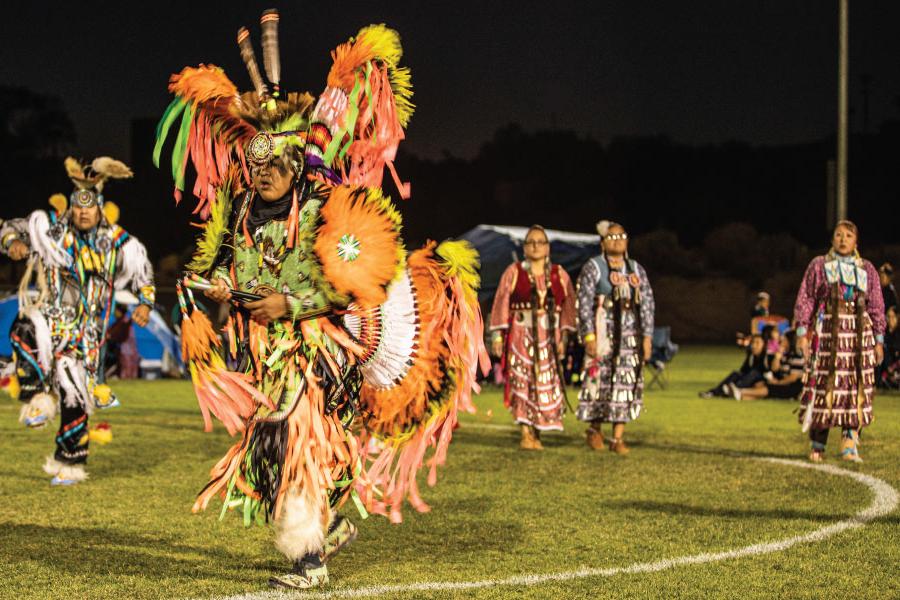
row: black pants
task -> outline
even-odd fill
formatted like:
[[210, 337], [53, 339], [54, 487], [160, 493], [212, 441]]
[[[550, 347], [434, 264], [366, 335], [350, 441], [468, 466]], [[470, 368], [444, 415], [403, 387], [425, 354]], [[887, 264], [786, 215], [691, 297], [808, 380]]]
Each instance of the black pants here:
[[[827, 443], [830, 429], [827, 428], [823, 429], [809, 429], [809, 437], [811, 442], [820, 449], [824, 448]], [[850, 428], [842, 428], [842, 438], [849, 438], [853, 430]], [[861, 435], [861, 430], [856, 430], [857, 436]]]
[[744, 373], [737, 371], [731, 373], [716, 386], [709, 390], [713, 395], [723, 397], [728, 396], [724, 389], [725, 385], [730, 384], [737, 386], [739, 388], [748, 388], [752, 387], [758, 382], [764, 379], [762, 372], [756, 369], [751, 369]]
[[[18, 317], [11, 326], [10, 337], [17, 361], [17, 376], [20, 387], [19, 399], [23, 402], [28, 402], [38, 393], [50, 389], [51, 373], [45, 373], [41, 368], [38, 361], [37, 340], [33, 324], [29, 318]], [[60, 389], [60, 427], [57, 433], [55, 459], [66, 464], [84, 464], [88, 459], [88, 427], [87, 416], [82, 406], [76, 399], [74, 408], [66, 405], [66, 395], [64, 390]]]

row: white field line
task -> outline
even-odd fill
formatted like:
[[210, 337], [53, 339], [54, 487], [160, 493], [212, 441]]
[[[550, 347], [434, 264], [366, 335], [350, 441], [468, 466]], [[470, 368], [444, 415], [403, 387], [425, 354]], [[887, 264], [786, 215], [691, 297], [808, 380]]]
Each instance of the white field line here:
[[585, 578], [608, 577], [624, 574], [653, 573], [680, 566], [702, 564], [784, 551], [796, 545], [818, 542], [848, 530], [858, 528], [873, 520], [886, 515], [895, 510], [900, 502], [900, 494], [885, 481], [869, 475], [853, 472], [830, 465], [814, 464], [800, 461], [774, 458], [751, 458], [781, 465], [815, 470], [828, 474], [853, 479], [869, 488], [873, 495], [873, 500], [869, 506], [849, 518], [807, 533], [775, 541], [755, 544], [731, 550], [671, 558], [619, 567], [598, 568], [584, 567], [576, 570], [552, 573], [518, 575], [504, 578], [469, 581], [436, 581], [336, 589], [328, 591], [292, 592], [276, 590], [221, 597], [214, 600], [265, 600], [289, 597], [300, 599], [356, 598], [426, 592], [464, 591], [503, 586], [531, 586], [553, 582], [562, 582]]

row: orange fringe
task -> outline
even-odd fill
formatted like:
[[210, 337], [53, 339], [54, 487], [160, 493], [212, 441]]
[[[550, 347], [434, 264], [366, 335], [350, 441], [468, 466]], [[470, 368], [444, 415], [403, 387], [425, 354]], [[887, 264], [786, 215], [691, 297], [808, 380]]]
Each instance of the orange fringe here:
[[399, 144], [406, 136], [397, 115], [394, 95], [386, 67], [381, 66], [371, 73], [369, 84], [372, 95], [371, 104], [366, 97], [360, 98], [360, 116], [357, 121], [359, 125], [347, 154], [350, 171], [344, 174], [345, 183], [373, 188], [381, 188], [385, 165], [389, 167], [402, 198], [406, 199], [410, 198], [410, 185], [400, 181], [393, 164]]
[[216, 416], [223, 424], [231, 435], [244, 430], [246, 420], [252, 416], [260, 404], [273, 409], [271, 401], [253, 386], [253, 375], [228, 371], [217, 349], [222, 345], [207, 316], [202, 311], [195, 309], [189, 317], [182, 320], [182, 355], [189, 364], [195, 391], [204, 422], [204, 430], [208, 432], [212, 430], [212, 415]]
[[[356, 438], [345, 432], [336, 412], [324, 415], [324, 393], [312, 371], [315, 361], [310, 361], [304, 373], [306, 385], [296, 398], [296, 405], [291, 413], [287, 416], [288, 434], [284, 464], [283, 483], [275, 498], [274, 515], [276, 520], [280, 515], [284, 497], [292, 489], [301, 489], [312, 497], [324, 499], [330, 490], [336, 489], [335, 479], [352, 472], [358, 461], [358, 447]], [[236, 487], [246, 495], [256, 497], [255, 492], [248, 487], [244, 479], [243, 466], [255, 422], [250, 422], [241, 441], [233, 445], [225, 456], [210, 471], [211, 480], [197, 498], [193, 508], [194, 512], [204, 510], [212, 498], [218, 495], [224, 498], [229, 482], [234, 478]], [[327, 502], [322, 502], [323, 511], [327, 511]]]

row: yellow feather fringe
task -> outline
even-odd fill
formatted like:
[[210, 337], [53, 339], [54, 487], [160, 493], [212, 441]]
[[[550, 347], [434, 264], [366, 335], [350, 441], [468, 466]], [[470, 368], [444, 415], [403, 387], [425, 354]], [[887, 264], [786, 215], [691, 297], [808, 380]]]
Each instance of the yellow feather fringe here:
[[442, 259], [441, 265], [449, 277], [457, 277], [466, 290], [467, 300], [474, 300], [477, 296], [477, 291], [480, 286], [480, 276], [478, 272], [480, 265], [478, 252], [466, 240], [453, 241], [449, 240], [443, 242], [437, 247], [436, 254]]
[[111, 225], [113, 225], [117, 223], [120, 217], [120, 209], [117, 204], [111, 201], [106, 201], [103, 205], [103, 212], [107, 222]]
[[227, 183], [216, 190], [216, 202], [211, 206], [210, 216], [204, 227], [203, 235], [197, 242], [196, 250], [191, 261], [186, 268], [190, 271], [198, 273], [205, 273], [212, 267], [213, 263], [226, 234], [232, 203], [230, 192], [230, 187]]
[[50, 204], [59, 216], [65, 213], [68, 207], [68, 198], [64, 195], [60, 193], [57, 193], [50, 196], [48, 200], [49, 204]]

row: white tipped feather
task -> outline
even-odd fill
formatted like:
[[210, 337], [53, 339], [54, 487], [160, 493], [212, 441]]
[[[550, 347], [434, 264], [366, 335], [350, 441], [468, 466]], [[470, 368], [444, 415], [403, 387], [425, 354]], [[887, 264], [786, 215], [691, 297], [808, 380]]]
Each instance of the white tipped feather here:
[[[376, 350], [368, 361], [360, 367], [366, 383], [380, 389], [392, 387], [406, 375], [416, 351], [419, 331], [417, 310], [414, 291], [408, 273], [404, 273], [389, 286], [386, 302], [379, 307], [378, 316], [381, 321], [381, 336]], [[361, 327], [359, 318], [349, 314], [344, 317], [344, 322], [351, 334], [358, 337]]]

